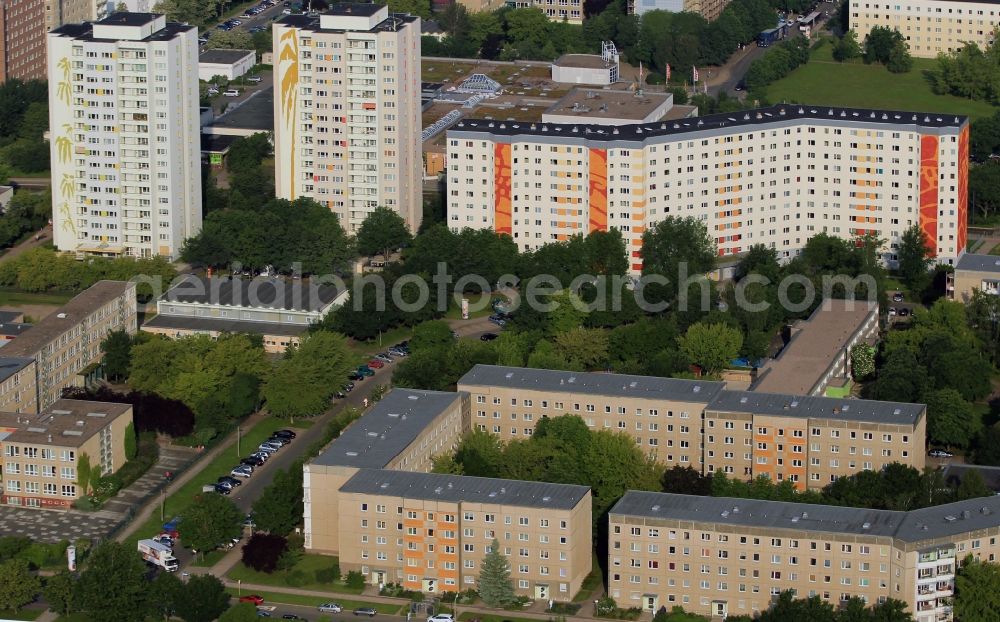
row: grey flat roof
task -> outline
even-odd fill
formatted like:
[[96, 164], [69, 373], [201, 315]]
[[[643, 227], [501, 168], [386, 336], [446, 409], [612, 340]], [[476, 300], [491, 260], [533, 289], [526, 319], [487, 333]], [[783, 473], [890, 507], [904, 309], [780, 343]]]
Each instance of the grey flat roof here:
[[18, 336], [33, 327], [33, 324], [12, 322], [4, 322], [0, 324], [0, 335], [9, 336]]
[[23, 312], [19, 311], [0, 311], [0, 323], [4, 324], [11, 323], [15, 323], [15, 321], [23, 317]]
[[476, 503], [569, 510], [577, 506], [590, 489], [585, 486], [476, 477], [388, 470], [362, 469], [339, 489], [343, 492], [357, 493], [449, 502]]
[[4, 381], [28, 365], [34, 362], [34, 358], [16, 357], [6, 357], [0, 356], [0, 382]]
[[943, 470], [943, 475], [947, 483], [958, 485], [970, 471], [977, 471], [983, 479], [985, 484], [992, 490], [1000, 492], [1000, 467], [964, 464], [947, 464]]
[[200, 145], [202, 153], [220, 153], [224, 154], [228, 152], [233, 143], [240, 138], [239, 136], [227, 135], [200, 134]]
[[766, 392], [806, 395], [811, 393], [853, 336], [871, 315], [877, 312], [877, 303], [860, 300], [844, 300], [826, 298], [814, 311], [806, 321], [797, 323], [798, 330], [776, 358], [768, 363], [763, 374], [752, 389]]
[[113, 420], [132, 409], [131, 404], [64, 399], [59, 399], [37, 415], [9, 414], [3, 416], [5, 426], [18, 427], [3, 440], [8, 443], [18, 443], [78, 447], [100, 430], [110, 424]]
[[[54, 29], [49, 33], [84, 41], [106, 41], [93, 37], [93, 23], [89, 22], [66, 24]], [[155, 19], [156, 14], [128, 13], [115, 13], [98, 23], [109, 25], [141, 26]], [[160, 41], [167, 41], [173, 39], [176, 35], [193, 30], [197, 31], [197, 26], [173, 22], [167, 22], [164, 28], [154, 32], [149, 36], [141, 40], [145, 42]], [[133, 40], [126, 40], [126, 44]]]
[[255, 50], [229, 49], [212, 49], [202, 52], [199, 56], [199, 63], [214, 64], [233, 64], [242, 60], [248, 56], [255, 56]]
[[97, 22], [98, 24], [107, 25], [139, 26], [147, 24], [152, 22], [162, 14], [138, 12], [118, 11]]
[[480, 385], [564, 393], [607, 395], [648, 399], [699, 402], [710, 402], [715, 395], [724, 388], [725, 383], [716, 381], [688, 380], [634, 375], [578, 372], [486, 365], [479, 364], [459, 379], [458, 385]]
[[331, 466], [347, 466], [372, 469], [381, 469], [387, 465], [413, 442], [426, 427], [446, 409], [462, 399], [464, 394], [460, 392], [444, 392], [395, 388], [378, 402], [358, 420], [352, 424], [317, 457], [313, 460], [313, 464]]
[[356, 15], [369, 16], [376, 14], [384, 5], [372, 2], [338, 2], [330, 4], [329, 8], [325, 13], [329, 15], [335, 15], [354, 16]]
[[274, 128], [274, 87], [270, 86], [257, 92], [246, 100], [237, 108], [214, 119], [210, 125], [220, 127], [239, 129], [256, 130], [262, 132], [272, 132]]
[[222, 305], [254, 309], [281, 309], [319, 312], [335, 301], [340, 292], [334, 285], [313, 285], [312, 281], [259, 277], [252, 278], [226, 277], [206, 278], [188, 274], [176, 279], [162, 299], [168, 302]]
[[574, 88], [545, 110], [543, 114], [550, 115], [575, 116], [582, 119], [595, 118], [623, 118], [640, 122], [670, 99], [670, 94], [643, 92], [640, 96], [631, 91], [578, 88]]
[[668, 519], [732, 526], [794, 529], [808, 531], [891, 537], [910, 542], [947, 537], [975, 530], [997, 527], [1000, 522], [1000, 496], [985, 497], [907, 512], [722, 497], [714, 497], [633, 491], [628, 491], [609, 512], [613, 515]]
[[956, 265], [955, 269], [960, 270], [995, 273], [1000, 274], [1000, 256], [965, 253], [959, 259]]
[[802, 396], [787, 394], [763, 393], [755, 391], [742, 391], [724, 390], [719, 392], [706, 408], [706, 412], [721, 412], [750, 413], [758, 415], [792, 416], [807, 419], [834, 419], [850, 421], [899, 425], [912, 425], [919, 421], [926, 408], [923, 404], [902, 403], [860, 399]]
[[[324, 13], [328, 15], [358, 16], [369, 17], [379, 11], [384, 5], [368, 3], [340, 3]], [[305, 14], [284, 15], [278, 22], [293, 27], [310, 30], [316, 32], [346, 32], [342, 29], [327, 29], [321, 28], [320, 15], [312, 16]], [[390, 13], [388, 18], [368, 30], [360, 31], [351, 29], [351, 32], [392, 32], [397, 30], [401, 25], [414, 23], [418, 18], [409, 14], [395, 13]], [[343, 8], [350, 6], [350, 11]]]
[[605, 62], [601, 55], [579, 54], [565, 54], [557, 59], [553, 64], [557, 66], [566, 67], [601, 69], [610, 67], [613, 63]]
[[237, 334], [255, 334], [279, 336], [297, 336], [303, 334], [309, 329], [309, 325], [303, 324], [284, 324], [272, 322], [233, 320], [214, 318], [179, 316], [172, 316], [160, 314], [143, 323], [143, 328], [152, 328], [197, 331], [207, 331]]

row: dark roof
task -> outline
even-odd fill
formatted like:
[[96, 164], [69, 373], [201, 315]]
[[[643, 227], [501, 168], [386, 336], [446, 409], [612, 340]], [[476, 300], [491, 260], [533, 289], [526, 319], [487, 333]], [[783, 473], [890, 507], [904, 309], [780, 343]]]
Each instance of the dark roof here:
[[0, 356], [0, 382], [4, 381], [35, 361], [33, 358], [17, 357], [6, 357]]
[[233, 135], [200, 134], [201, 151], [207, 153], [220, 153], [224, 154], [228, 152], [233, 143], [241, 137]]
[[909, 112], [808, 105], [783, 104], [747, 111], [703, 116], [671, 122], [655, 122], [611, 127], [584, 123], [563, 124], [475, 119], [463, 119], [448, 132], [478, 132], [504, 136], [537, 135], [598, 141], [641, 141], [649, 138], [731, 127], [758, 126], [796, 119], [828, 120], [843, 123], [885, 124], [891, 126], [910, 126], [924, 128], [958, 128], [968, 123], [968, 117], [939, 113]]
[[413, 442], [426, 427], [444, 411], [463, 398], [463, 393], [428, 391], [396, 388], [387, 394], [357, 421], [352, 424], [317, 457], [311, 462], [318, 465], [381, 469], [387, 465]]
[[725, 386], [724, 382], [676, 379], [633, 375], [578, 372], [486, 365], [478, 364], [458, 380], [458, 385], [493, 386], [562, 393], [611, 395], [635, 398], [708, 403]]
[[847, 421], [901, 425], [914, 425], [926, 410], [926, 405], [859, 399], [803, 396], [747, 391], [722, 390], [707, 406], [705, 412], [751, 413], [757, 415], [792, 416], [807, 419], [834, 419]]
[[192, 331], [206, 331], [236, 334], [255, 334], [281, 336], [295, 336], [300, 335], [310, 329], [308, 324], [286, 324], [270, 322], [243, 320], [230, 320], [218, 318], [191, 317], [183, 316], [172, 316], [160, 314], [143, 323], [143, 327]]
[[5, 336], [18, 336], [34, 326], [32, 324], [11, 322], [0, 323], [0, 335]]
[[997, 527], [1000, 516], [1000, 496], [984, 497], [928, 508], [905, 512], [749, 499], [628, 491], [609, 512], [613, 515], [668, 519], [714, 524], [729, 527], [733, 525], [755, 527], [890, 537], [909, 542], [948, 537], [971, 531]]
[[210, 125], [214, 127], [222, 127], [240, 129], [256, 130], [262, 132], [270, 132], [274, 130], [274, 88], [272, 86], [256, 92], [247, 99], [238, 107], [214, 119]]
[[374, 469], [362, 469], [341, 486], [340, 491], [345, 492], [449, 502], [476, 503], [567, 510], [575, 508], [591, 489], [585, 486], [427, 473]]
[[228, 277], [203, 278], [195, 275], [187, 274], [174, 280], [170, 289], [163, 295], [163, 300], [170, 302], [198, 304], [213, 304], [255, 309], [278, 309], [320, 312], [334, 302], [340, 292], [334, 285], [314, 285], [311, 281], [291, 280], [263, 277], [248, 278]]
[[226, 49], [212, 49], [202, 52], [199, 56], [199, 63], [214, 64], [233, 64], [242, 60], [248, 56], [256, 54], [254, 50]]
[[123, 281], [102, 280], [96, 283], [44, 318], [27, 331], [4, 347], [2, 352], [3, 356], [16, 356], [35, 357], [41, 348], [79, 323], [87, 316], [113, 299], [123, 295], [129, 289], [135, 290], [135, 284]]
[[947, 464], [943, 470], [943, 475], [947, 484], [958, 486], [964, 478], [966, 474], [972, 471], [977, 471], [983, 479], [986, 486], [995, 491], [1000, 492], [1000, 467], [978, 465], [960, 464]]
[[421, 25], [421, 33], [428, 34], [434, 34], [441, 33], [445, 32], [438, 22], [434, 20], [422, 20]]
[[1000, 256], [965, 253], [959, 259], [954, 269], [959, 270], [996, 273], [1000, 273]]
[[14, 323], [18, 320], [24, 317], [23, 311], [0, 311], [0, 323], [4, 324], [9, 323]]
[[[5, 437], [3, 442], [79, 447], [88, 439], [119, 416], [131, 410], [131, 404], [64, 399], [59, 399], [38, 415], [17, 415], [18, 428]], [[13, 427], [12, 415], [4, 415], [3, 424]]]
[[150, 23], [156, 20], [162, 14], [121, 11], [112, 13], [105, 18], [96, 23], [104, 25], [141, 26]]
[[[64, 36], [83, 41], [106, 41], [106, 39], [98, 39], [93, 36], [93, 23], [85, 22], [84, 23], [66, 24], [50, 31], [49, 33]], [[153, 32], [150, 36], [138, 41], [145, 42], [170, 40], [180, 33], [197, 30], [197, 26], [173, 22], [167, 22], [164, 28]], [[156, 14], [136, 13], [123, 13], [114, 13], [100, 22], [101, 24], [114, 25], [140, 26], [152, 21], [143, 17]], [[140, 21], [134, 23], [122, 22], [108, 22], [118, 16], [140, 16]], [[125, 17], [126, 20], [131, 18]]]
[[[307, 14], [285, 15], [276, 22], [285, 24], [291, 27], [319, 32], [344, 32], [344, 29], [329, 29], [321, 27], [319, 15], [311, 16]], [[390, 17], [376, 25], [366, 32], [389, 32], [398, 30], [400, 25], [413, 23], [419, 18], [408, 14], [390, 13]], [[361, 12], [335, 12], [335, 8], [326, 12], [327, 15], [352, 15], [369, 16], [373, 14], [384, 5], [377, 5], [364, 3], [348, 4], [355, 6], [362, 7]]]
[[325, 14], [332, 15], [355, 15], [370, 16], [375, 14], [386, 5], [370, 2], [339, 2], [331, 5]]

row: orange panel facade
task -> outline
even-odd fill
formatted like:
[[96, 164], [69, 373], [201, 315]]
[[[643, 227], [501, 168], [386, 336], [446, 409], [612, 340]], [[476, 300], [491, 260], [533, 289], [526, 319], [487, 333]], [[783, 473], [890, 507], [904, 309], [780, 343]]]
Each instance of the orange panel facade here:
[[959, 138], [958, 163], [959, 172], [958, 185], [958, 224], [957, 249], [960, 254], [967, 247], [968, 225], [968, 184], [969, 162], [969, 133], [970, 129], [967, 124], [961, 131]]
[[495, 232], [512, 235], [511, 174], [511, 146], [507, 144], [496, 144], [494, 148], [494, 177], [495, 199]]
[[608, 192], [607, 177], [607, 151], [602, 149], [589, 149], [589, 232], [598, 231], [606, 231], [608, 227], [607, 220], [607, 196]]
[[937, 136], [925, 135], [921, 137], [921, 147], [920, 156], [921, 160], [920, 179], [920, 224], [931, 258], [937, 255], [938, 184], [939, 180], [938, 145], [939, 140]]

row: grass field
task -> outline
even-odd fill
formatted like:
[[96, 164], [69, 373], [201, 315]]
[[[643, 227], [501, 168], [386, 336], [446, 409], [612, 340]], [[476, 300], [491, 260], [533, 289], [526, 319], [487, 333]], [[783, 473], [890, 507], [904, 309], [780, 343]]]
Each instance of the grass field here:
[[[182, 516], [200, 494], [203, 485], [216, 482], [219, 477], [229, 473], [233, 466], [239, 463], [237, 452], [236, 442], [226, 445], [218, 456], [186, 484], [165, 498], [163, 516], [164, 520], [160, 520], [160, 515], [158, 511], [125, 541], [130, 549], [135, 548], [138, 540], [152, 537], [160, 532], [163, 522], [177, 516]], [[273, 417], [269, 417], [249, 430], [244, 430], [240, 444], [244, 457], [250, 453], [250, 449], [255, 448], [275, 431], [289, 426], [287, 422]], [[180, 528], [183, 539], [183, 523]]]
[[23, 609], [16, 613], [10, 610], [0, 610], [0, 619], [7, 620], [23, 620], [27, 621], [32, 620], [36, 620], [44, 612], [39, 609]]
[[[252, 591], [243, 587], [241, 591], [242, 595], [257, 594], [264, 598], [265, 604], [280, 603], [316, 607], [325, 602], [335, 602], [340, 604], [347, 613], [356, 608], [367, 607], [374, 607], [378, 613], [392, 615], [399, 615], [403, 606], [396, 604], [376, 603], [343, 599], [332, 593], [329, 597], [320, 597], [265, 591]], [[234, 596], [238, 595], [238, 590], [234, 588], [227, 588], [227, 592]]]
[[460, 622], [467, 622], [473, 619], [479, 620], [479, 622], [539, 622], [535, 619], [514, 617], [503, 615], [492, 615], [466, 612], [461, 614], [458, 618]]
[[23, 292], [12, 290], [0, 290], [0, 306], [44, 305], [63, 305], [73, 297], [74, 293], [37, 293]]
[[996, 255], [1000, 256], [1000, 244], [994, 246], [989, 252], [990, 255]]
[[948, 95], [933, 94], [924, 73], [936, 67], [936, 60], [915, 58], [912, 71], [904, 74], [892, 74], [883, 65], [866, 65], [862, 63], [838, 63], [831, 58], [832, 45], [825, 45], [813, 51], [809, 63], [795, 70], [787, 77], [774, 83], [767, 88], [767, 98], [773, 102], [798, 102], [811, 104], [926, 112], [967, 115], [974, 119], [991, 115], [998, 110], [986, 102], [974, 101]]
[[285, 571], [280, 570], [270, 574], [258, 572], [239, 563], [226, 574], [230, 580], [240, 580], [245, 583], [281, 587], [293, 587], [286, 582], [286, 578], [291, 571], [301, 570], [309, 579], [306, 583], [300, 586], [293, 586], [299, 589], [322, 591], [334, 591], [346, 594], [360, 594], [361, 590], [349, 588], [341, 582], [333, 583], [319, 583], [314, 580], [315, 572], [320, 569], [329, 568], [336, 559], [329, 556], [305, 554], [292, 569]]

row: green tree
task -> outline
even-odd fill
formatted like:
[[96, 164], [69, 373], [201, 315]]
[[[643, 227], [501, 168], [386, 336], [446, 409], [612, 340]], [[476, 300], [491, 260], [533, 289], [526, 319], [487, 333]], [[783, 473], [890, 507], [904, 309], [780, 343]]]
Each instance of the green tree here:
[[441, 348], [450, 347], [454, 341], [454, 337], [451, 329], [448, 323], [442, 320], [431, 320], [420, 324], [416, 326], [410, 339], [409, 347], [412, 352], [432, 351], [436, 351]]
[[1000, 619], [1000, 565], [977, 560], [970, 555], [966, 557], [957, 573], [955, 581], [956, 593], [953, 604], [955, 617], [963, 622], [991, 622]]
[[214, 2], [205, 2], [201, 0], [160, 0], [153, 8], [154, 12], [166, 14], [171, 21], [185, 22], [200, 25], [204, 25], [215, 16]]
[[242, 513], [230, 499], [218, 494], [209, 493], [201, 495], [184, 516], [184, 537], [185, 545], [202, 553], [216, 549], [220, 545], [228, 543], [242, 533]]
[[918, 224], [915, 224], [905, 230], [901, 237], [897, 254], [899, 265], [899, 274], [905, 284], [915, 295], [920, 296], [930, 283], [930, 266], [933, 261], [923, 232]]
[[905, 41], [897, 40], [893, 45], [886, 63], [886, 68], [892, 73], [905, 73], [911, 71], [913, 64], [913, 60]]
[[184, 592], [184, 597], [179, 599], [175, 606], [176, 615], [186, 622], [211, 622], [220, 616], [229, 606], [230, 596], [226, 591], [223, 583], [217, 577], [207, 574], [194, 574], [188, 580]]
[[948, 388], [931, 391], [926, 397], [928, 417], [927, 429], [928, 437], [932, 442], [952, 447], [966, 448], [981, 428], [981, 421], [977, 417], [974, 409], [970, 403], [966, 401], [958, 391]]
[[680, 348], [690, 360], [703, 368], [706, 373], [714, 375], [724, 369], [739, 353], [743, 340], [742, 335], [738, 329], [724, 324], [705, 324], [700, 322], [690, 326], [683, 337], [678, 338]]
[[41, 590], [41, 582], [37, 575], [31, 572], [27, 561], [20, 559], [12, 559], [0, 564], [0, 609], [18, 611], [24, 606], [34, 601]]
[[314, 416], [324, 411], [329, 405], [329, 400], [342, 384], [349, 371], [354, 365], [353, 357], [348, 350], [345, 338], [337, 333], [317, 331], [307, 335], [296, 349], [290, 350], [266, 379], [261, 392], [271, 413], [276, 416], [291, 419], [297, 417]]
[[89, 455], [85, 453], [81, 453], [78, 457], [76, 470], [77, 474], [76, 484], [81, 487], [83, 496], [86, 496], [89, 492], [92, 484], [93, 476]]
[[208, 42], [203, 46], [207, 49], [219, 48], [223, 49], [254, 50], [255, 48], [252, 36], [246, 29], [235, 28], [230, 30], [213, 29], [208, 37]]
[[153, 580], [149, 590], [156, 595], [156, 599], [151, 599], [151, 610], [150, 614], [158, 619], [172, 619], [175, 615], [179, 604], [188, 597], [185, 585], [175, 573], [159, 572]]
[[503, 554], [498, 540], [494, 538], [489, 551], [483, 559], [481, 566], [478, 589], [479, 596], [488, 607], [502, 607], [508, 605], [514, 601], [515, 597], [509, 562]]
[[125, 430], [123, 441], [126, 460], [131, 460], [135, 459], [137, 452], [137, 441], [134, 423], [130, 421]]
[[859, 381], [869, 377], [875, 372], [875, 348], [865, 343], [859, 343], [852, 347], [850, 354], [851, 356], [851, 369], [854, 379]]
[[289, 470], [278, 470], [275, 474], [272, 482], [258, 499], [253, 504], [254, 519], [259, 529], [273, 534], [286, 535], [290, 533], [294, 527], [302, 522], [303, 510], [303, 479], [301, 465], [297, 463]]
[[387, 262], [392, 250], [406, 245], [412, 238], [405, 221], [395, 210], [380, 206], [365, 218], [357, 234], [357, 246], [360, 253], [371, 256], [381, 252]]
[[227, 610], [219, 617], [218, 622], [258, 622], [259, 618], [257, 608], [251, 603], [239, 603], [234, 605]]
[[[713, 269], [716, 255], [716, 247], [704, 224], [695, 218], [682, 218], [669, 216], [644, 232], [643, 237], [643, 275], [659, 275], [670, 281], [665, 285], [651, 285], [646, 287], [645, 299], [650, 302], [675, 303], [682, 290], [682, 279], [702, 275]], [[698, 300], [688, 300], [686, 305], [700, 308]]]
[[596, 369], [605, 365], [608, 359], [609, 339], [606, 331], [598, 329], [590, 329], [577, 327], [568, 331], [560, 333], [555, 337], [554, 344], [557, 352], [573, 366], [583, 369]]
[[848, 30], [836, 43], [833, 48], [833, 58], [838, 61], [842, 62], [860, 57], [862, 54], [861, 46], [858, 42], [856, 33], [852, 30]]
[[124, 330], [110, 332], [101, 343], [100, 347], [103, 354], [102, 364], [106, 373], [112, 380], [119, 381], [127, 377], [131, 361], [131, 350], [133, 343], [132, 337]]
[[146, 578], [146, 566], [133, 547], [110, 540], [98, 546], [91, 553], [78, 580], [74, 601], [77, 610], [84, 612], [88, 621], [97, 622], [143, 622], [150, 608], [151, 593]]
[[45, 578], [45, 583], [42, 593], [51, 610], [60, 615], [65, 615], [74, 611], [74, 595], [76, 584], [75, 577], [65, 570], [63, 570], [56, 574]]

